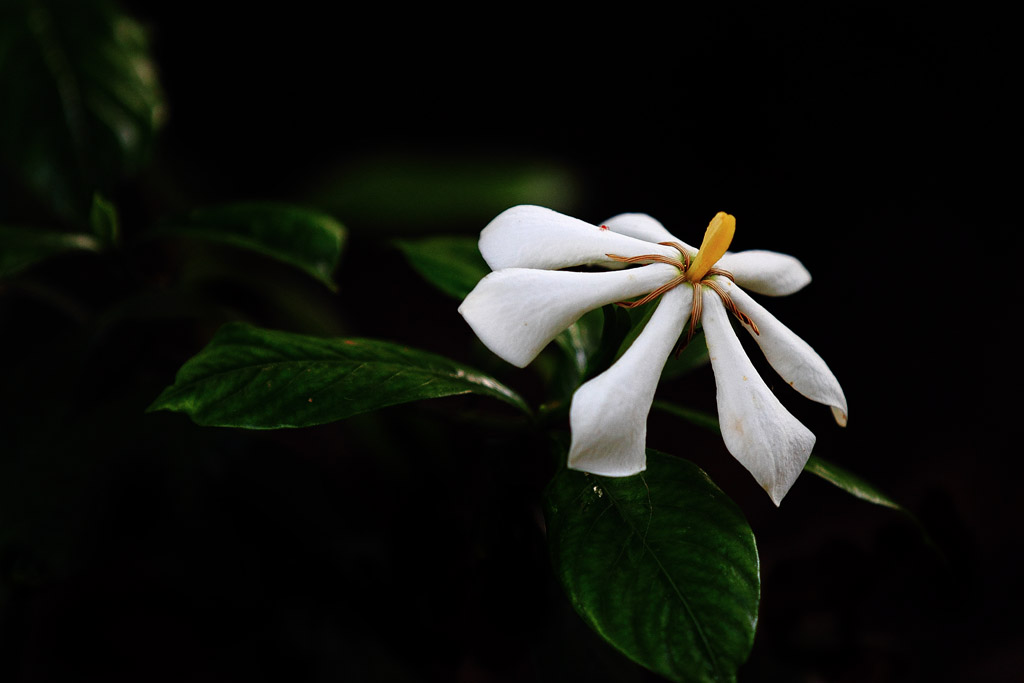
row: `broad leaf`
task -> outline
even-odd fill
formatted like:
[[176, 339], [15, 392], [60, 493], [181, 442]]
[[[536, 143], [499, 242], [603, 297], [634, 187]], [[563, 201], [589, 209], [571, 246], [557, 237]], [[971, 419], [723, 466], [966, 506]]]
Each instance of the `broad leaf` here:
[[338, 221], [326, 214], [307, 208], [268, 202], [255, 202], [220, 205], [196, 210], [183, 217], [166, 220], [154, 232], [154, 236], [187, 236], [227, 244], [259, 253], [299, 268], [335, 291], [337, 287], [332, 278], [339, 261], [345, 238], [345, 229]]
[[0, 153], [15, 175], [62, 216], [79, 220], [85, 218], [94, 190], [109, 191], [121, 179], [138, 171], [148, 160], [166, 109], [143, 29], [105, 0], [53, 0], [46, 2], [11, 0], [0, 7], [0, 139]]
[[185, 412], [200, 425], [266, 429], [309, 426], [331, 422], [380, 408], [416, 400], [471, 393], [497, 398], [528, 412], [527, 406], [517, 394], [490, 377], [440, 356], [379, 340], [323, 338], [263, 329], [238, 322], [225, 324], [208, 345], [180, 369], [173, 385], [164, 390], [149, 409]]
[[46, 230], [0, 226], [0, 277], [10, 277], [37, 263], [61, 253], [75, 251], [98, 251], [102, 248], [99, 240], [93, 235], [50, 231]]
[[554, 567], [579, 615], [601, 636], [632, 660], [674, 681], [734, 681], [737, 669], [746, 660], [753, 643], [760, 593], [759, 562], [753, 533], [739, 508], [692, 463], [648, 449], [648, 469], [639, 475], [623, 478], [606, 478], [566, 469], [556, 474], [547, 491], [548, 540]]
[[478, 238], [462, 236], [439, 236], [414, 240], [395, 240], [395, 244], [403, 253], [412, 267], [425, 279], [443, 292], [456, 299], [463, 299], [490, 270], [480, 253], [477, 246]]

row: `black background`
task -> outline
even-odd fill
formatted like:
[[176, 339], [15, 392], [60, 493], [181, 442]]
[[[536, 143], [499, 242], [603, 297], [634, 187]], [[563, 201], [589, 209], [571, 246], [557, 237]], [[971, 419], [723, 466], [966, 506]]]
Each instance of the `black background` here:
[[[153, 172], [118, 196], [128, 232], [168, 210], [235, 199], [295, 199], [332, 167], [378, 154], [401, 154], [439, 164], [451, 159], [540, 159], [562, 165], [580, 179], [573, 214], [595, 223], [623, 211], [645, 211], [693, 243], [719, 209], [738, 216], [735, 249], [768, 248], [799, 256], [815, 278], [805, 291], [767, 306], [825, 357], [850, 399], [850, 424], [840, 431], [821, 407], [787, 395], [783, 402], [819, 436], [816, 453], [865, 476], [915, 513], [935, 546], [899, 513], [859, 501], [805, 473], [777, 511], [717, 441], [667, 420], [651, 420], [650, 446], [697, 461], [742, 506], [758, 536], [763, 582], [758, 638], [740, 681], [1019, 681], [1024, 643], [1019, 630], [1019, 446], [1015, 444], [1017, 295], [1019, 127], [1011, 104], [1021, 76], [1003, 15], [898, 5], [580, 10], [560, 14], [550, 7], [330, 7], [306, 3], [238, 12], [197, 2], [126, 4], [150, 30], [170, 113]], [[245, 434], [192, 427], [183, 416], [137, 414], [213, 333], [210, 325], [181, 330], [166, 322], [119, 332], [86, 360], [72, 392], [91, 405], [79, 418], [96, 426], [51, 478], [25, 478], [35, 530], [3, 557], [10, 585], [2, 626], [6, 680], [280, 681], [491, 681], [648, 680], [583, 626], [554, 582], [546, 558], [539, 504], [552, 464], [537, 444], [462, 422], [456, 409], [489, 410], [464, 397], [397, 408], [347, 423], [288, 433]], [[411, 230], [338, 216], [353, 231], [339, 275], [340, 293], [325, 305], [342, 311], [339, 332], [394, 340], [478, 363], [473, 339], [451, 302], [424, 285], [385, 243]], [[671, 397], [714, 408], [710, 369], [668, 390]], [[63, 332], [63, 325], [17, 309], [32, 325], [25, 347]], [[491, 215], [440, 221], [435, 232], [473, 234]], [[493, 364], [502, 381], [530, 393], [528, 373]], [[236, 305], [264, 325], [282, 322], [244, 299]], [[41, 383], [33, 397], [66, 390]]]

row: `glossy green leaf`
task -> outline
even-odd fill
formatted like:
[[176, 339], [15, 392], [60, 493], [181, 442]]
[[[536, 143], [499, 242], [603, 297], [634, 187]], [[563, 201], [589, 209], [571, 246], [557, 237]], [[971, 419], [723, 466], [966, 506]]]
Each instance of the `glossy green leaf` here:
[[26, 187], [48, 202], [57, 214], [76, 219], [85, 219], [94, 190], [108, 191], [120, 180], [137, 172], [147, 163], [166, 111], [144, 29], [105, 0], [11, 0], [0, 4], [0, 136], [0, 155]]
[[578, 613], [601, 636], [632, 660], [674, 681], [731, 681], [753, 645], [760, 594], [759, 563], [754, 536], [740, 509], [692, 463], [648, 449], [648, 469], [639, 475], [623, 478], [606, 478], [566, 469], [556, 474], [546, 493], [548, 538], [554, 568]]
[[556, 353], [545, 352], [531, 363], [531, 368], [540, 375], [544, 382], [548, 401], [541, 406], [546, 421], [565, 420], [574, 393], [586, 379], [602, 347], [601, 342], [604, 323], [604, 309], [596, 309], [587, 313], [555, 337], [550, 349]]
[[490, 377], [441, 356], [378, 340], [323, 338], [259, 328], [248, 324], [235, 322], [224, 325], [205, 348], [181, 367], [173, 385], [164, 390], [149, 409], [184, 412], [200, 425], [265, 429], [311, 426], [410, 401], [470, 393], [493, 397], [530, 412], [519, 395]]
[[195, 210], [183, 217], [166, 220], [154, 232], [154, 236], [180, 236], [207, 240], [253, 251], [301, 269], [333, 290], [337, 288], [332, 278], [339, 261], [346, 234], [345, 228], [331, 216], [312, 209], [270, 202], [254, 202], [221, 205]]
[[555, 337], [555, 343], [562, 349], [575, 377], [575, 388], [586, 378], [593, 358], [598, 352], [602, 338], [604, 322], [604, 309], [596, 309], [586, 313], [564, 331]]
[[395, 240], [394, 244], [401, 250], [412, 267], [426, 280], [451, 297], [462, 300], [490, 270], [480, 253], [477, 244], [479, 239], [475, 236], [437, 236], [415, 240]]
[[60, 232], [36, 229], [0, 226], [0, 277], [10, 277], [36, 264], [61, 253], [76, 251], [98, 251], [102, 248], [99, 240], [92, 235]]

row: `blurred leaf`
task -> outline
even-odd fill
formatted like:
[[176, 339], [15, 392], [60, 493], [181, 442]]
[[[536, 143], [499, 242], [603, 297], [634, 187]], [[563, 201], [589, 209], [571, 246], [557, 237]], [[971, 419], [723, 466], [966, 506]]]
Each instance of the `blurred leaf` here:
[[[699, 329], [685, 347], [679, 352], [670, 356], [662, 372], [662, 379], [675, 379], [709, 363], [710, 359], [703, 331]], [[684, 329], [680, 342], [685, 341], [686, 329]]]
[[661, 400], [654, 400], [652, 407], [682, 418], [693, 424], [720, 434], [720, 425], [718, 419], [714, 416], [702, 411], [692, 409], [669, 402]]
[[399, 230], [404, 236], [412, 231], [452, 232], [455, 225], [473, 225], [475, 236], [489, 220], [508, 207], [526, 203], [538, 204], [564, 211], [570, 210], [578, 201], [578, 181], [570, 169], [548, 162], [497, 159], [493, 156], [461, 157], [452, 155], [420, 156], [384, 155], [354, 162], [321, 181], [320, 186], [309, 198], [309, 202], [344, 217], [353, 230]]
[[608, 478], [565, 469], [556, 475], [546, 491], [548, 538], [554, 567], [579, 615], [602, 637], [634, 661], [674, 681], [734, 681], [737, 669], [747, 658], [753, 643], [760, 593], [759, 564], [754, 535], [739, 508], [692, 463], [648, 449], [648, 470], [632, 477]]
[[457, 299], [463, 299], [490, 270], [480, 253], [477, 246], [478, 238], [462, 236], [438, 236], [417, 240], [395, 240], [394, 244], [403, 252], [411, 266], [425, 279], [443, 292]]
[[494, 397], [529, 413], [528, 407], [516, 393], [488, 376], [443, 357], [379, 340], [322, 338], [259, 328], [237, 322], [223, 325], [208, 345], [179, 370], [174, 384], [163, 391], [149, 409], [185, 412], [200, 425], [268, 429], [318, 425], [408, 401], [471, 393]]
[[138, 171], [148, 160], [165, 108], [144, 30], [131, 19], [119, 13], [111, 3], [101, 0], [10, 0], [0, 10], [0, 152], [14, 174], [64, 218], [84, 219], [94, 190], [108, 191], [117, 181]]
[[195, 238], [226, 244], [256, 252], [299, 268], [315, 278], [335, 292], [337, 286], [332, 278], [339, 261], [346, 234], [345, 228], [333, 218], [321, 212], [306, 208], [267, 202], [255, 202], [220, 205], [196, 210], [183, 217], [166, 220], [152, 232], [152, 236], [175, 236]]
[[86, 234], [66, 233], [26, 228], [0, 226], [0, 277], [10, 277], [35, 264], [61, 253], [73, 251], [88, 251], [97, 252], [101, 250], [101, 245], [95, 236]]
[[109, 245], [117, 243], [120, 233], [119, 220], [117, 210], [114, 204], [96, 192], [93, 198], [89, 219], [89, 223], [93, 232], [103, 244]]
[[903, 507], [881, 492], [876, 487], [860, 477], [834, 464], [812, 455], [805, 466], [805, 471], [813, 473], [854, 496], [865, 501], [903, 511]]

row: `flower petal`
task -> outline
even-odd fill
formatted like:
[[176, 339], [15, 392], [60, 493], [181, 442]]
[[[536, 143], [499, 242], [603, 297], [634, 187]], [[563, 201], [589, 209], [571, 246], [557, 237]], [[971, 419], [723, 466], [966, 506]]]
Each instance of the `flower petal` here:
[[846, 426], [848, 409], [845, 395], [837, 379], [821, 357], [802, 339], [794, 333], [735, 284], [721, 277], [719, 282], [732, 298], [738, 309], [750, 318], [758, 328], [759, 334], [755, 334], [749, 326], [744, 325], [757, 342], [769, 363], [787, 383], [807, 398], [831, 407], [833, 415], [840, 426]]
[[483, 343], [498, 356], [520, 368], [529, 364], [551, 340], [585, 313], [600, 306], [648, 293], [678, 276], [681, 271], [666, 264], [652, 264], [619, 271], [590, 273], [513, 268], [498, 270], [486, 275], [467, 296], [458, 309]]
[[739, 285], [754, 292], [774, 296], [788, 295], [800, 290], [811, 281], [811, 275], [799, 260], [794, 257], [776, 252], [760, 250], [750, 250], [732, 253], [728, 253], [719, 260], [716, 266], [732, 273]]
[[662, 242], [675, 242], [687, 249], [692, 257], [697, 251], [697, 249], [683, 242], [673, 235], [658, 221], [649, 215], [640, 213], [623, 213], [608, 220], [603, 224], [611, 230], [618, 233], [656, 244]]
[[798, 477], [809, 457], [816, 437], [784, 408], [753, 367], [731, 325], [728, 312], [717, 295], [704, 290], [702, 323], [716, 382], [720, 426], [727, 450], [755, 477], [777, 506]]
[[606, 476], [630, 476], [646, 469], [646, 442], [647, 418], [664, 364], [673, 350], [690, 312], [692, 297], [692, 286], [681, 285], [665, 293], [644, 329], [625, 353], [605, 372], [581, 386], [574, 395], [570, 409], [572, 440], [568, 460], [569, 468]]
[[590, 224], [578, 219], [539, 206], [521, 205], [506, 210], [493, 219], [482, 231], [479, 241], [479, 249], [485, 260], [493, 270], [516, 267], [521, 268], [556, 269], [590, 264], [615, 263], [607, 254], [631, 257], [649, 254], [658, 254], [676, 259], [680, 254], [673, 248], [650, 243]]

